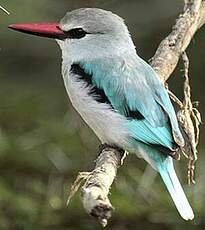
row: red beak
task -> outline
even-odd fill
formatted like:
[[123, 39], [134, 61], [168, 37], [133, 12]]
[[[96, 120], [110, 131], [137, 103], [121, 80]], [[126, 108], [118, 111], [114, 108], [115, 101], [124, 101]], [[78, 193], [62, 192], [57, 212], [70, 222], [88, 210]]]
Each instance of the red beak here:
[[30, 24], [15, 24], [9, 25], [9, 28], [14, 30], [29, 34], [45, 37], [57, 39], [61, 39], [62, 40], [66, 38], [66, 33], [61, 30], [59, 24], [55, 23], [32, 23]]

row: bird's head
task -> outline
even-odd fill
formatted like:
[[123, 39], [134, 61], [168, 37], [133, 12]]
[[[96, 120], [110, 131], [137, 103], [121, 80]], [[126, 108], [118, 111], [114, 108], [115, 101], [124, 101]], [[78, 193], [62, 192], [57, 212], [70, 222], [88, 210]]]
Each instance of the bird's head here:
[[120, 56], [131, 52], [135, 52], [135, 48], [131, 39], [127, 28], [122, 18], [111, 12], [100, 9], [94, 8], [82, 8], [67, 13], [59, 23], [43, 23], [21, 24], [14, 24], [9, 26], [9, 28], [22, 32], [40, 36], [52, 38], [56, 39], [62, 50], [63, 55], [63, 59], [71, 59], [73, 62], [103, 57], [110, 57], [113, 55]]

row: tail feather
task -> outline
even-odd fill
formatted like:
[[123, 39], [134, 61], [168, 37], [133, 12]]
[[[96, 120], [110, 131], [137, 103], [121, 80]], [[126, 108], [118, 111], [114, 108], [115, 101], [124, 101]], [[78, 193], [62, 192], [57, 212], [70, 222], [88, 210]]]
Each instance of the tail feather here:
[[169, 161], [167, 165], [166, 163], [166, 167], [161, 167], [159, 168], [159, 172], [170, 194], [178, 211], [184, 220], [191, 220], [194, 218], [194, 214], [192, 209], [188, 201], [175, 172], [172, 159], [169, 159]]

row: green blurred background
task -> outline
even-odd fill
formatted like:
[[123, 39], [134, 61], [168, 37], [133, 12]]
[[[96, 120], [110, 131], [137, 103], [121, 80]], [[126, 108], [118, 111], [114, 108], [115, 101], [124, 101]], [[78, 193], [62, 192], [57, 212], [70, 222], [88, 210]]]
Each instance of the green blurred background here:
[[[60, 72], [61, 68], [61, 53], [55, 41], [27, 35], [8, 30], [7, 26], [12, 23], [29, 22], [56, 22], [69, 10], [81, 7], [98, 7], [113, 11], [124, 18], [130, 30], [139, 54], [147, 60], [152, 57], [160, 41], [169, 33], [176, 17], [183, 8], [183, 1], [175, 0], [46, 0], [16, 0], [10, 1], [2, 0], [1, 4], [12, 13], [8, 16], [1, 11], [0, 42], [0, 229], [23, 229], [27, 230], [38, 229], [82, 229], [86, 230], [101, 229], [94, 219], [88, 216], [84, 211], [78, 193], [67, 208], [65, 204], [69, 188], [79, 171], [87, 171], [93, 169], [99, 142], [90, 129], [86, 126], [77, 113], [73, 110], [66, 94]], [[119, 171], [117, 178], [112, 188], [110, 197], [115, 209], [107, 229], [145, 229], [205, 229], [205, 166], [204, 168], [205, 158], [203, 153], [205, 145], [202, 126], [202, 134], [199, 148], [200, 156], [197, 165], [197, 185], [189, 187], [186, 182], [186, 163], [185, 159], [177, 163], [177, 171], [195, 211], [196, 219], [191, 222], [184, 222], [178, 214], [160, 179], [152, 169], [146, 166], [145, 162], [132, 155], [128, 156], [124, 164]], [[188, 49], [188, 53], [191, 63], [190, 71], [193, 100], [200, 100], [200, 109], [203, 115], [205, 108], [204, 98], [205, 41], [204, 43], [205, 29], [202, 28], [192, 41]], [[180, 64], [170, 80], [170, 87], [178, 96], [182, 96], [182, 86], [183, 80], [182, 65]]]

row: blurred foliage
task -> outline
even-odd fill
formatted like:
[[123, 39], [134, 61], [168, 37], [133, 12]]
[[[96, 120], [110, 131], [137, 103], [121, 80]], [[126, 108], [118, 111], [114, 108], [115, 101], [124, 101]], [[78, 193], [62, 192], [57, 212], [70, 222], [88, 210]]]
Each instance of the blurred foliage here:
[[[8, 31], [7, 27], [10, 23], [42, 21], [55, 21], [60, 19], [66, 11], [81, 7], [99, 7], [113, 11], [125, 18], [133, 37], [139, 54], [147, 60], [152, 56], [161, 39], [168, 34], [175, 19], [183, 6], [183, 1], [155, 0], [85, 0], [49, 0], [33, 1], [29, 0], [13, 1], [4, 0], [0, 3], [12, 13], [8, 16], [0, 12], [1, 27], [0, 46], [0, 176], [0, 229], [23, 229], [27, 230], [40, 229], [80, 229], [89, 230], [102, 228], [85, 213], [79, 199], [78, 193], [67, 208], [65, 204], [69, 187], [79, 171], [92, 170], [99, 142], [93, 133], [84, 123], [76, 112], [72, 109], [64, 88], [60, 72], [61, 53], [54, 41]], [[200, 159], [197, 165], [197, 185], [189, 187], [186, 184], [186, 168], [185, 161], [177, 162], [178, 174], [194, 208], [196, 217], [194, 221], [188, 223], [183, 221], [178, 214], [160, 179], [152, 169], [146, 166], [145, 162], [132, 155], [128, 157], [120, 170], [111, 192], [111, 199], [115, 208], [114, 215], [107, 228], [115, 230], [136, 229], [188, 229], [205, 229], [205, 185], [204, 178], [205, 174], [203, 150], [205, 146], [203, 132], [200, 147]], [[200, 109], [204, 114], [204, 87], [205, 45], [204, 40], [205, 30], [201, 29], [189, 46], [188, 53], [191, 63], [190, 74], [194, 100], [200, 100]], [[170, 82], [170, 87], [181, 97], [183, 79], [180, 64]]]

